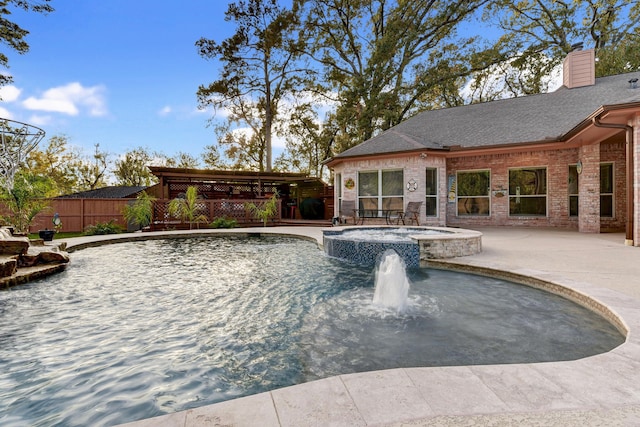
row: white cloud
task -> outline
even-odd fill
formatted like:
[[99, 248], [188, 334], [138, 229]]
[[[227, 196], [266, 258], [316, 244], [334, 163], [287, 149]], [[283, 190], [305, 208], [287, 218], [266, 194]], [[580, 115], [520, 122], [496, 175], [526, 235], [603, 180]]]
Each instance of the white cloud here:
[[66, 85], [52, 88], [44, 92], [40, 98], [32, 97], [27, 98], [23, 103], [24, 107], [31, 110], [41, 111], [56, 112], [74, 116], [78, 115], [82, 109], [87, 111], [90, 116], [103, 116], [107, 114], [106, 102], [104, 96], [105, 88], [102, 86], [83, 87], [79, 82], [74, 82]]
[[172, 112], [172, 108], [170, 106], [166, 106], [164, 107], [157, 113], [161, 116], [166, 116]]
[[46, 115], [32, 115], [29, 119], [29, 124], [32, 124], [36, 126], [45, 126], [51, 124], [53, 121], [53, 117]]
[[286, 139], [284, 138], [273, 135], [272, 136], [272, 148], [286, 148]]
[[19, 97], [22, 91], [18, 88], [12, 85], [8, 85], [0, 87], [0, 98], [5, 102], [15, 102]]
[[14, 117], [12, 113], [6, 109], [2, 107], [0, 107], [0, 118], [5, 119], [9, 119], [10, 121]]

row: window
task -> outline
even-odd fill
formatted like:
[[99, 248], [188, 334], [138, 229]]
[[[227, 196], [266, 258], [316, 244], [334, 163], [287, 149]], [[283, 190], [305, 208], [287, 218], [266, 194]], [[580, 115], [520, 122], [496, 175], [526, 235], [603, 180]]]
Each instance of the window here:
[[457, 173], [457, 213], [461, 216], [490, 216], [490, 171], [486, 170], [481, 171], [466, 171]]
[[614, 217], [614, 168], [612, 163], [604, 163], [600, 165], [600, 217]]
[[426, 210], [426, 216], [430, 216], [433, 217], [438, 216], [438, 172], [437, 168], [426, 168], [425, 192], [426, 198], [425, 202]]
[[578, 216], [579, 208], [579, 177], [577, 165], [569, 165], [568, 182], [569, 206], [569, 216], [572, 217]]
[[404, 203], [403, 200], [404, 193], [403, 188], [403, 170], [381, 170], [377, 171], [367, 171], [359, 172], [358, 177], [358, 209], [377, 211], [374, 215], [381, 214], [379, 210], [395, 210], [402, 211]]
[[525, 168], [523, 169], [513, 169], [509, 170], [509, 215], [514, 216], [546, 216], [547, 210], [547, 168]]

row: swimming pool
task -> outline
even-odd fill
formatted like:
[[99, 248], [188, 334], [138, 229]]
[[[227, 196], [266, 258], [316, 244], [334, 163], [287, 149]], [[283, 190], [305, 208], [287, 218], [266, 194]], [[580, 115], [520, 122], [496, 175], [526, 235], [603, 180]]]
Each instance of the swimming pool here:
[[72, 262], [64, 273], [0, 293], [0, 423], [4, 425], [112, 425], [191, 408], [337, 374], [405, 366], [432, 366], [498, 363], [518, 363], [574, 359], [609, 350], [624, 341], [615, 328], [590, 311], [552, 294], [495, 279], [435, 270], [409, 269], [411, 285], [407, 310], [402, 315], [372, 306], [373, 269], [349, 265], [324, 256], [315, 243], [292, 238], [272, 237], [253, 238], [211, 237], [128, 242], [74, 252]]

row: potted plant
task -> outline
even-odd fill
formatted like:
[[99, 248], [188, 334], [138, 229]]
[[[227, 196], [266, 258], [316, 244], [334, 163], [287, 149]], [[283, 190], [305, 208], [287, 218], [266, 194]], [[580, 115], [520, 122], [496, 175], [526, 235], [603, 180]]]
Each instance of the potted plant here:
[[44, 240], [45, 242], [49, 242], [52, 241], [55, 234], [55, 230], [51, 230], [47, 228], [43, 229], [45, 230], [39, 230], [38, 234], [40, 238]]

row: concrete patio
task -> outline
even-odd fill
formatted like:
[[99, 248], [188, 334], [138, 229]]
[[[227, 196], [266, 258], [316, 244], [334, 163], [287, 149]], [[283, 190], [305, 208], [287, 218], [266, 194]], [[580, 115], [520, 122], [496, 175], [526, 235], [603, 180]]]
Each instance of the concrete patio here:
[[[628, 332], [626, 343], [607, 353], [575, 361], [528, 364], [397, 369], [339, 376], [137, 422], [125, 424], [130, 427], [165, 426], [356, 426], [360, 425], [393, 426], [619, 426], [640, 425], [640, 342], [636, 333], [640, 327], [640, 248], [624, 246], [624, 234], [582, 234], [570, 231], [502, 228], [483, 228], [483, 252], [477, 255], [446, 260], [451, 267], [496, 269], [537, 278], [567, 287], [590, 296], [618, 315]], [[302, 236], [322, 242], [322, 229], [302, 227], [279, 227], [241, 230], [233, 232], [272, 233]], [[98, 243], [95, 238], [77, 238], [68, 240], [69, 250]], [[104, 236], [97, 240], [119, 240], [124, 236]], [[160, 237], [162, 233], [145, 233], [142, 238]], [[198, 232], [215, 233], [216, 229]]]

